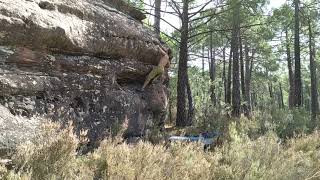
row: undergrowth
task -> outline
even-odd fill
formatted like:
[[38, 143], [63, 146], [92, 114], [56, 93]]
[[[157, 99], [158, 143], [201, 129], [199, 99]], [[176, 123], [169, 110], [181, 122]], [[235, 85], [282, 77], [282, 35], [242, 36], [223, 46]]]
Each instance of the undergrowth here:
[[201, 144], [194, 143], [154, 144], [147, 142], [140, 142], [134, 145], [124, 143], [121, 138], [108, 138], [103, 141], [98, 149], [88, 155], [77, 155], [77, 149], [81, 142], [73, 133], [72, 125], [65, 129], [60, 129], [59, 125], [50, 123], [44, 126], [41, 135], [32, 141], [21, 144], [13, 158], [14, 170], [8, 170], [0, 165], [0, 178], [9, 180], [14, 179], [32, 180], [55, 179], [144, 179], [195, 179], [266, 179], [284, 180], [291, 179], [320, 179], [320, 136], [319, 131], [309, 135], [303, 135], [289, 140], [283, 143], [273, 131], [266, 132], [264, 136], [252, 138], [248, 136], [248, 132], [253, 130], [248, 126], [248, 122], [244, 121], [242, 123], [231, 123], [228, 133], [229, 141], [209, 152], [204, 152]]

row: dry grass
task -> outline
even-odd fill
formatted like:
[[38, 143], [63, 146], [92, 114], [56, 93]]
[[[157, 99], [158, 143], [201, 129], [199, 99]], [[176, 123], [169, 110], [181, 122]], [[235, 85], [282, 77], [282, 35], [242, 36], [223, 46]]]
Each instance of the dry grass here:
[[7, 170], [5, 166], [4, 165], [0, 165], [0, 179], [4, 178], [3, 177], [7, 172]]
[[15, 171], [7, 171], [4, 167], [0, 167], [0, 176], [4, 179], [124, 179], [179, 179], [192, 179], [196, 180], [201, 179], [273, 179], [278, 180], [293, 179], [320, 179], [320, 134], [316, 132], [308, 136], [303, 136], [293, 139], [284, 145], [279, 143], [279, 139], [274, 133], [270, 132], [263, 136], [253, 140], [248, 137], [245, 132], [239, 132], [233, 123], [229, 129], [230, 142], [212, 152], [203, 152], [203, 147], [199, 144], [172, 144], [168, 146], [161, 144], [154, 145], [147, 142], [141, 142], [135, 145], [129, 145], [118, 139], [113, 139], [109, 138], [103, 141], [100, 147], [94, 152], [90, 154], [78, 156], [76, 150], [80, 142], [73, 133], [72, 126], [64, 130], [60, 130], [59, 126], [54, 124], [49, 124], [43, 128], [43, 133], [32, 142], [28, 142], [19, 146], [18, 151], [13, 160], [16, 165]]

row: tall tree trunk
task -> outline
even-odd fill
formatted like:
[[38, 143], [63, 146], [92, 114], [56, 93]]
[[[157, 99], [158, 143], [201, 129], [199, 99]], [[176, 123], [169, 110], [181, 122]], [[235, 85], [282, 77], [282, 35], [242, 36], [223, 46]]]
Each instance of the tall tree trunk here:
[[269, 82], [268, 84], [269, 94], [272, 104], [274, 99], [272, 98], [274, 98], [273, 91], [273, 86], [272, 82]]
[[178, 75], [177, 96], [177, 109], [176, 126], [180, 127], [184, 127], [188, 124], [186, 120], [187, 120], [186, 115], [186, 94], [187, 74], [187, 70], [188, 48], [188, 34], [189, 29], [188, 25], [189, 21], [188, 14], [188, 0], [183, 0], [182, 24], [181, 31], [181, 38], [180, 45]]
[[284, 109], [285, 105], [284, 106], [283, 92], [281, 82], [279, 82], [279, 104], [280, 108]]
[[[240, 35], [239, 39], [239, 43], [240, 57], [240, 72], [241, 88], [242, 100], [245, 101], [245, 93], [246, 95], [245, 89], [246, 91], [245, 84], [245, 78], [244, 63], [243, 46], [242, 38]], [[246, 104], [244, 103], [242, 106], [243, 110], [242, 108], [243, 113], [247, 116], [248, 114], [248, 109]]]
[[248, 44], [249, 43], [245, 42], [245, 81], [244, 79], [245, 89], [244, 100], [246, 105], [245, 112], [245, 116], [249, 117], [250, 116], [251, 108], [251, 99], [250, 95], [251, 75], [251, 70], [252, 70], [250, 66], [251, 63], [249, 55], [249, 49]]
[[311, 21], [310, 16], [308, 20], [309, 38], [309, 46], [310, 64], [310, 69], [311, 87], [311, 123], [312, 127], [310, 128], [314, 128], [317, 126], [316, 121], [316, 117], [318, 113], [319, 107], [318, 101], [317, 82], [316, 70], [315, 57], [315, 44], [313, 38], [313, 34]]
[[226, 72], [226, 47], [224, 47], [223, 50], [223, 73], [222, 77], [223, 75], [224, 90], [224, 101], [226, 102], [227, 97], [227, 93], [226, 91], [227, 87]]
[[294, 45], [295, 53], [295, 71], [294, 76], [295, 74], [294, 83], [294, 106], [299, 107], [303, 106], [302, 105], [302, 88], [301, 71], [300, 52], [300, 24], [299, 5], [300, 1], [298, 0], [294, 0], [295, 8], [295, 41]]
[[[307, 95], [310, 91], [311, 93], [310, 86], [309, 88], [308, 84], [306, 84], [302, 87], [303, 89], [303, 93], [302, 91], [303, 97], [302, 101], [303, 105], [303, 108], [304, 106], [306, 111], [310, 111], [311, 113], [311, 105], [309, 100], [309, 96]], [[307, 94], [304, 94], [304, 90], [306, 93]]]
[[155, 11], [154, 22], [154, 26], [155, 32], [159, 39], [160, 39], [160, 27], [161, 11], [161, 0], [155, 0]]
[[208, 49], [208, 59], [209, 71], [209, 75], [210, 77], [211, 67], [212, 69], [211, 62], [211, 52], [209, 48]]
[[290, 108], [292, 108], [294, 105], [294, 82], [292, 66], [291, 53], [290, 47], [290, 43], [288, 31], [288, 26], [285, 31], [286, 33], [286, 48], [287, 60], [289, 80], [289, 92], [288, 103]]
[[210, 58], [211, 56], [210, 60], [211, 60], [210, 66], [211, 64], [210, 73], [210, 77], [211, 83], [210, 87], [211, 95], [211, 100], [214, 106], [216, 106], [216, 102], [215, 87], [214, 85], [216, 69], [215, 64], [215, 49], [213, 47], [213, 36], [211, 33], [210, 40]]
[[240, 88], [239, 69], [239, 46], [240, 26], [240, 17], [239, 19], [240, 13], [240, 1], [236, 0], [234, 6], [235, 4], [235, 7], [233, 17], [233, 28], [232, 32], [233, 56], [233, 80], [232, 85], [233, 83], [232, 92], [232, 116], [235, 117], [240, 117], [241, 113], [240, 114], [241, 99]]
[[255, 102], [254, 93], [253, 91], [250, 95], [251, 97], [251, 104], [252, 102], [251, 107], [251, 111], [254, 111], [255, 109], [255, 104], [254, 106]]
[[244, 67], [244, 63], [243, 48], [242, 39], [243, 38], [239, 37], [239, 41], [240, 57], [240, 69], [241, 85], [241, 91], [243, 99], [245, 99], [245, 80]]
[[255, 107], [256, 108], [258, 104], [256, 92], [253, 90], [253, 92], [251, 94], [252, 98], [251, 96], [252, 102], [252, 106], [251, 107], [252, 111], [255, 111]]
[[227, 84], [226, 91], [226, 102], [227, 104], [231, 104], [231, 89], [232, 79], [231, 81], [232, 77], [232, 55], [233, 57], [232, 52], [232, 43], [231, 45], [229, 59], [228, 74]]
[[193, 102], [192, 93], [190, 85], [190, 80], [188, 75], [187, 79], [187, 83], [186, 86], [187, 90], [188, 102], [188, 112], [187, 121], [186, 125], [189, 126], [191, 126], [193, 122], [194, 114], [194, 106]]
[[202, 45], [202, 57], [203, 55], [202, 60], [202, 77], [204, 77], [205, 73], [204, 75], [205, 61], [205, 47], [206, 46]]
[[[304, 98], [305, 100], [304, 93], [304, 86], [302, 83], [301, 88], [301, 106], [299, 107], [303, 107], [304, 105]], [[308, 91], [307, 90], [307, 92], [308, 92]]]

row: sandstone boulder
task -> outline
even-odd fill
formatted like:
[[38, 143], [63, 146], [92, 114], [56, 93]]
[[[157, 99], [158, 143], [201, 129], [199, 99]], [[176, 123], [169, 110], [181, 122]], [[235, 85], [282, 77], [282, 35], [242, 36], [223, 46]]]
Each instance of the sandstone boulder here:
[[[87, 130], [92, 148], [96, 146], [100, 140], [111, 133], [115, 133], [125, 127], [125, 137], [143, 136], [148, 129], [160, 127], [163, 123], [166, 114], [167, 102], [167, 89], [168, 75], [164, 76], [152, 84], [142, 93], [140, 89], [146, 76], [157, 63], [160, 55], [157, 49], [159, 42], [154, 34], [137, 20], [109, 6], [101, 0], [0, 0], [0, 106], [4, 111], [10, 114], [5, 122], [16, 119], [22, 122], [39, 117], [64, 123], [74, 121], [77, 131]], [[27, 127], [24, 131], [29, 131]]]

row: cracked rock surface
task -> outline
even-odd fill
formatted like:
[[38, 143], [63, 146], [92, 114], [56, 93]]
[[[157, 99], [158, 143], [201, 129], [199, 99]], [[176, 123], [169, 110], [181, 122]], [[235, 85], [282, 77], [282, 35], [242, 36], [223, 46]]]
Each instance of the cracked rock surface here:
[[141, 24], [141, 14], [129, 8], [124, 13], [117, 10], [120, 1], [104, 0], [0, 0], [0, 114], [0, 124], [1, 128], [0, 141], [0, 149], [8, 145], [5, 139], [12, 139], [13, 146], [22, 140], [21, 134], [25, 134], [24, 138], [31, 137], [36, 130], [41, 118], [67, 123], [69, 121], [73, 121], [78, 133], [83, 129], [88, 131], [90, 142], [89, 147], [96, 147], [100, 140], [111, 133], [116, 133], [121, 127], [125, 127], [125, 137], [143, 136], [148, 129], [155, 128], [162, 126], [165, 116], [168, 102], [167, 95], [167, 86], [168, 78], [167, 74], [146, 88], [143, 92], [139, 91], [148, 72], [158, 63], [160, 56], [156, 46], [160, 43], [152, 32]]

